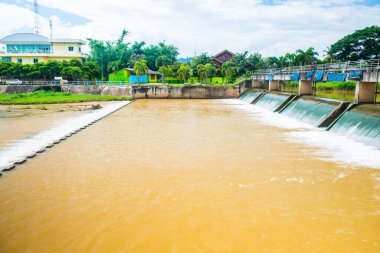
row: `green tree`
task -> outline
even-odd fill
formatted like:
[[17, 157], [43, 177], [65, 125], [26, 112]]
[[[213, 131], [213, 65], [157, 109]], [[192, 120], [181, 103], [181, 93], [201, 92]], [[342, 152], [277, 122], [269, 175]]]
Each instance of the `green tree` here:
[[82, 68], [84, 75], [84, 77], [90, 80], [94, 80], [100, 78], [101, 74], [101, 71], [99, 67], [95, 63], [91, 62], [87, 62], [83, 64], [83, 68]]
[[60, 75], [61, 73], [62, 68], [60, 62], [59, 62], [55, 60], [49, 60], [46, 64], [49, 79], [53, 80], [54, 78], [55, 77]]
[[248, 55], [248, 51], [246, 51], [242, 53], [238, 53], [233, 56], [231, 60], [232, 64], [234, 67], [238, 76], [243, 75], [248, 71], [248, 66], [249, 64], [247, 59]]
[[68, 67], [64, 67], [62, 70], [62, 75], [64, 75], [67, 79], [71, 80], [75, 80], [80, 78], [79, 77], [83, 76], [83, 72], [82, 71], [79, 67], [75, 66], [70, 66]]
[[261, 54], [257, 53], [252, 53], [254, 54], [250, 54], [247, 58], [247, 62], [248, 66], [247, 67], [249, 71], [252, 71], [260, 68], [260, 64], [263, 60]]
[[283, 67], [287, 66], [285, 67], [295, 66], [296, 64], [296, 54], [290, 53], [286, 53], [284, 57], [285, 57], [285, 61], [286, 65], [285, 66], [281, 66]]
[[[132, 50], [129, 46], [130, 44], [124, 42], [124, 39], [127, 35], [129, 31], [123, 30], [120, 38], [116, 41], [105, 41], [107, 42], [92, 39], [88, 39], [89, 43], [89, 46], [91, 50], [90, 55], [87, 61], [93, 62], [99, 66], [101, 70], [102, 76], [106, 76], [110, 72], [112, 72], [115, 67], [116, 63], [119, 70], [123, 67], [127, 66], [127, 64], [130, 60], [132, 54]], [[109, 67], [110, 62], [114, 62], [113, 67]]]
[[372, 26], [361, 30], [358, 30], [351, 34], [346, 36], [339, 40], [331, 46], [328, 52], [332, 59], [335, 59], [339, 61], [345, 61], [349, 60], [352, 61], [374, 59], [380, 58], [380, 26]]
[[199, 73], [197, 71], [197, 66], [200, 64], [204, 65], [208, 63], [213, 63], [211, 55], [210, 57], [207, 53], [203, 53], [198, 56], [194, 57], [193, 57], [190, 63], [191, 68], [194, 75], [199, 76]]
[[170, 60], [168, 56], [164, 55], [160, 55], [159, 58], [158, 56], [155, 63], [157, 68], [161, 68], [162, 78], [162, 83], [164, 83], [165, 73], [164, 69], [166, 68], [164, 67], [170, 64]]
[[235, 70], [232, 62], [227, 62], [223, 64], [221, 70], [222, 68], [222, 72], [223, 76], [227, 79], [226, 80], [227, 85], [231, 79], [235, 76], [236, 72]]
[[12, 64], [11, 62], [0, 61], [0, 78], [8, 79], [12, 75], [11, 73], [11, 69], [10, 71]]
[[148, 72], [148, 68], [146, 64], [146, 61], [144, 60], [140, 61], [136, 61], [133, 68], [140, 81], [141, 76], [143, 76], [147, 74]]
[[216, 69], [214, 65], [210, 63], [208, 63], [204, 65], [204, 69], [206, 84], [207, 82], [207, 78], [211, 78], [209, 79], [212, 80], [212, 78], [215, 74], [216, 73]]
[[163, 73], [163, 75], [167, 77], [168, 76], [173, 76], [174, 72], [171, 66], [169, 65], [167, 66], [161, 66], [158, 71], [161, 73]]
[[184, 80], [184, 83], [186, 83], [186, 81], [190, 76], [191, 71], [191, 67], [188, 65], [182, 64], [178, 70], [177, 72], [179, 77], [179, 78]]
[[296, 52], [296, 58], [299, 64], [302, 65], [309, 65], [313, 62], [317, 62], [319, 60], [315, 57], [319, 55], [312, 46], [305, 51], [298, 49]]
[[206, 83], [205, 76], [206, 76], [206, 72], [205, 65], [201, 64], [198, 64], [196, 68], [197, 70], [197, 71], [200, 81]]

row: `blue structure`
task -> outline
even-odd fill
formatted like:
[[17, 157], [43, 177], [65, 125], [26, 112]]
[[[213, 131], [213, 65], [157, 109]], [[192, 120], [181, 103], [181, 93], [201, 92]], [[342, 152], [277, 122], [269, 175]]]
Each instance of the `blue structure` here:
[[327, 81], [332, 82], [344, 82], [346, 78], [347, 75], [344, 73], [328, 73], [327, 80]]
[[321, 81], [323, 80], [324, 72], [325, 71], [319, 70], [321, 71], [316, 71], [316, 73], [314, 77], [314, 81]]
[[300, 74], [297, 72], [293, 72], [291, 76], [291, 81], [298, 81], [300, 78]]
[[131, 75], [129, 77], [129, 82], [132, 84], [136, 84], [141, 83], [139, 84], [148, 83], [148, 77], [147, 75], [143, 76]]
[[268, 76], [268, 80], [271, 81], [273, 81], [273, 74], [269, 74]]
[[363, 70], [351, 70], [349, 71], [349, 75], [348, 79], [353, 80], [361, 80], [363, 76]]
[[311, 80], [314, 73], [314, 71], [308, 71], [306, 74], [306, 78], [307, 80]]

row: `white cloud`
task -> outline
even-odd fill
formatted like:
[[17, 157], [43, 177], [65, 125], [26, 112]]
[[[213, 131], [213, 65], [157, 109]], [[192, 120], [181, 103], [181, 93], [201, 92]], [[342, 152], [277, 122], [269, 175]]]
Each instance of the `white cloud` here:
[[[156, 43], [164, 40], [179, 47], [182, 56], [193, 56], [195, 52], [200, 53], [206, 51], [213, 54], [225, 49], [237, 52], [248, 51], [261, 53], [265, 56], [278, 55], [313, 46], [321, 53], [330, 45], [338, 39], [356, 30], [367, 26], [380, 24], [380, 5], [374, 6], [354, 5], [361, 1], [349, 0], [290, 0], [281, 4], [271, 5], [264, 5], [260, 0], [237, 0], [233, 1], [219, 0], [114, 0], [110, 1], [98, 0], [39, 0], [39, 4], [44, 6], [63, 10], [87, 18], [90, 22], [80, 25], [66, 24], [54, 17], [54, 35], [62, 37], [78, 37], [84, 39], [89, 37], [107, 40], [116, 40], [124, 27], [131, 32], [127, 40], [144, 40], [148, 43]], [[5, 14], [0, 17], [1, 24], [12, 23], [8, 26], [0, 26], [0, 34], [6, 34], [25, 26], [32, 27], [33, 23], [33, 15], [31, 11], [7, 4], [1, 4], [0, 7]], [[48, 34], [48, 20], [42, 19], [42, 30]], [[16, 19], [11, 17], [14, 16], [23, 17]]]

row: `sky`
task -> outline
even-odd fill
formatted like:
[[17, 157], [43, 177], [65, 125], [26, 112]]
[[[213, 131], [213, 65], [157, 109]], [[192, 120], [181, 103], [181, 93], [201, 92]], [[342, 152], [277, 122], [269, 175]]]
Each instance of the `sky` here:
[[[143, 40], [150, 44], [161, 42], [174, 45], [179, 48], [180, 57], [192, 57], [204, 52], [213, 55], [225, 49], [235, 52], [260, 52], [264, 57], [273, 56], [278, 56], [301, 49], [305, 50], [310, 47], [314, 47], [322, 58], [327, 47], [346, 35], [363, 28], [374, 25], [380, 26], [380, 0], [132, 0], [38, 0], [42, 36], [50, 36], [49, 19], [53, 21], [53, 38], [78, 38], [82, 39], [91, 38], [105, 40], [117, 40], [121, 34], [122, 29], [129, 31], [126, 41], [130, 42]], [[0, 0], [0, 37], [19, 32], [33, 32], [34, 23], [33, 0]]]

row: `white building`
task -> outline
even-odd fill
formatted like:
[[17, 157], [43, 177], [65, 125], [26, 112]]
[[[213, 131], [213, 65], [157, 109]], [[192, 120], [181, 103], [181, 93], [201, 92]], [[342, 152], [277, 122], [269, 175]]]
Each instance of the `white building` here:
[[0, 44], [3, 44], [3, 50], [0, 51], [0, 61], [15, 62], [26, 64], [31, 64], [39, 62], [46, 62], [50, 60], [56, 60], [60, 61], [65, 60], [78, 59], [83, 61], [88, 57], [82, 53], [81, 46], [85, 44], [85, 41], [78, 39], [50, 39], [44, 36], [32, 33], [17, 33], [5, 37], [0, 40]]

